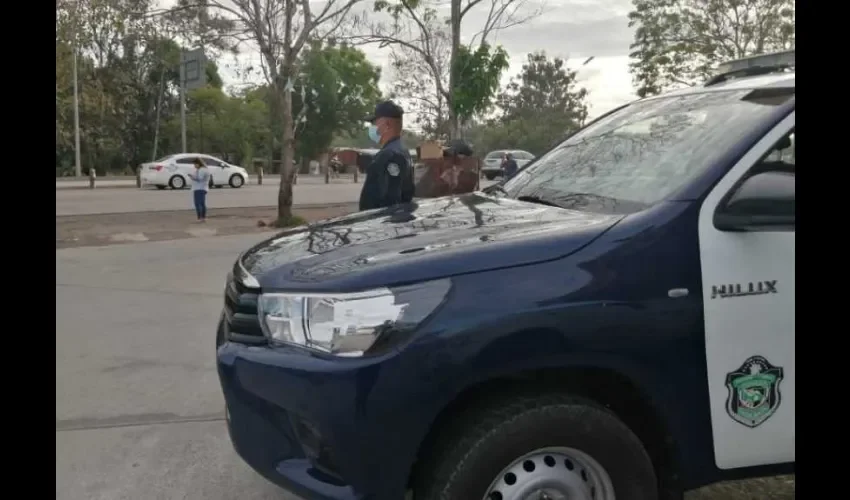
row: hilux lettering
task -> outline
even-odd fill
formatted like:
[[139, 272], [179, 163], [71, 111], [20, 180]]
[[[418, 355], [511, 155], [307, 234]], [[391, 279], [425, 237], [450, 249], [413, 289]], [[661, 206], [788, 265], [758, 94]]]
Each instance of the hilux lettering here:
[[736, 297], [777, 293], [777, 280], [770, 280], [768, 281], [749, 282], [745, 284], [740, 283], [723, 285], [713, 285], [711, 299], [722, 298]]

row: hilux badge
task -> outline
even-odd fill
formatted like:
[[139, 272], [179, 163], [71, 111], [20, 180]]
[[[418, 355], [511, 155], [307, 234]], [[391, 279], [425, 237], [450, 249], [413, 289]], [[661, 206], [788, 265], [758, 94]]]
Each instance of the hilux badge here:
[[736, 370], [726, 375], [726, 385], [728, 392], [726, 407], [727, 412], [732, 419], [745, 426], [755, 428], [771, 417], [779, 407], [781, 400], [781, 395], [779, 387], [784, 375], [783, 368], [774, 366], [762, 356], [751, 356]]
[[719, 285], [713, 285], [711, 291], [711, 298], [726, 298], [777, 293], [777, 280], [769, 280], [765, 281], [750, 282], [743, 284], [739, 283]]

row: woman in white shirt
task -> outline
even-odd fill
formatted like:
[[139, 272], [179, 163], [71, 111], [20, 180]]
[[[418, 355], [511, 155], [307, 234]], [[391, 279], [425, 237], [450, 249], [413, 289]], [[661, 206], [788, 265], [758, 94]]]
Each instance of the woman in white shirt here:
[[210, 175], [208, 169], [204, 163], [200, 158], [196, 158], [193, 163], [196, 169], [194, 173], [189, 173], [188, 176], [192, 182], [192, 190], [195, 209], [199, 222], [205, 222], [207, 209], [206, 206], [206, 196], [208, 191]]

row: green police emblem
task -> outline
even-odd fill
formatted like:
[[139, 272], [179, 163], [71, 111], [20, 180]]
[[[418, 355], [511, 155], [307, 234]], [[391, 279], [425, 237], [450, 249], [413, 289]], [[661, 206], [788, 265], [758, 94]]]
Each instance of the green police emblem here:
[[730, 417], [741, 424], [754, 429], [771, 417], [779, 407], [781, 400], [779, 385], [783, 378], [783, 368], [774, 366], [761, 356], [752, 356], [745, 361], [739, 369], [726, 375], [726, 386], [728, 390], [726, 409]]

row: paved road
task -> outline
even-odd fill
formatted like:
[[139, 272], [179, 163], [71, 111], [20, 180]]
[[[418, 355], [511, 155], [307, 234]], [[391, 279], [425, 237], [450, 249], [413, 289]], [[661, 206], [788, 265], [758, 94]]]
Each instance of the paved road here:
[[245, 466], [232, 449], [223, 420], [223, 405], [214, 364], [214, 331], [221, 306], [224, 278], [237, 253], [264, 236], [251, 235], [61, 250], [56, 252], [56, 500], [182, 499], [189, 500], [294, 500]]
[[[132, 188], [136, 188], [136, 181], [134, 177], [130, 176], [110, 176], [106, 177], [101, 177], [96, 180], [96, 187], [101, 188], [113, 188], [117, 187]], [[89, 183], [88, 178], [79, 179], [71, 177], [56, 178], [56, 189], [74, 189], [89, 188]], [[304, 175], [299, 176], [298, 182], [302, 183], [317, 184], [324, 184], [324, 177], [320, 175]], [[264, 184], [268, 184], [279, 185], [280, 179], [278, 175], [267, 175], [264, 179]], [[346, 176], [332, 181], [336, 183], [348, 182], [353, 182], [352, 176]], [[249, 180], [249, 184], [257, 184], [257, 176], [251, 175]]]
[[[114, 188], [99, 188], [94, 190], [82, 189], [56, 189], [56, 215], [74, 215], [104, 213], [118, 213], [192, 209], [191, 193], [187, 190], [177, 191], [170, 190]], [[298, 183], [294, 188], [294, 201], [296, 205], [334, 204], [357, 202], [362, 185], [348, 182], [337, 182], [330, 184], [319, 182], [303, 182], [300, 178]], [[224, 188], [211, 190], [208, 199], [208, 206], [212, 209], [219, 207], [277, 206], [278, 183], [265, 183], [261, 186], [253, 184], [239, 189]], [[481, 184], [482, 188], [491, 185], [493, 181], [482, 180]]]

